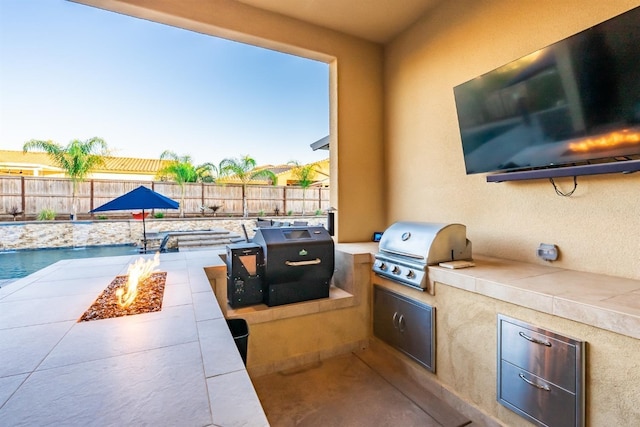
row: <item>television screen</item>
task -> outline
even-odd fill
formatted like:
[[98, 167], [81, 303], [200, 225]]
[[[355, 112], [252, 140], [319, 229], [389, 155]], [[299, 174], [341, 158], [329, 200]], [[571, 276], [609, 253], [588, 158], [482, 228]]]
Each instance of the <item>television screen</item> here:
[[586, 164], [598, 162], [640, 158], [640, 6], [618, 16], [455, 87], [454, 93], [467, 174]]

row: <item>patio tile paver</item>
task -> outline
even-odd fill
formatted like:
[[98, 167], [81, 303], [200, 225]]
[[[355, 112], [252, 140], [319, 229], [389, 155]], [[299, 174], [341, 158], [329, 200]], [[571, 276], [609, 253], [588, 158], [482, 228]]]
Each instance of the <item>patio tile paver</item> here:
[[226, 323], [225, 319], [221, 318], [219, 319], [207, 320], [199, 323], [199, 337], [203, 358], [204, 369], [207, 377], [211, 377], [223, 374], [229, 372], [239, 371], [244, 369], [242, 360], [238, 358], [238, 351], [232, 338], [229, 334], [225, 333]]
[[79, 278], [63, 280], [42, 280], [20, 289], [7, 296], [1, 300], [3, 302], [30, 299], [89, 294], [97, 296], [101, 293], [105, 286], [104, 281], [104, 277], [92, 277], [90, 278]]
[[196, 325], [192, 306], [167, 307], [160, 312], [142, 314], [133, 316], [77, 323], [65, 336], [42, 363], [39, 369], [43, 369], [105, 358], [197, 341], [198, 337]]
[[39, 298], [15, 301], [0, 300], [0, 329], [12, 328], [67, 321], [74, 321], [78, 319], [90, 304], [94, 301], [96, 296], [93, 294], [87, 294], [63, 296], [46, 298]]
[[16, 328], [0, 329], [0, 371], [0, 378], [18, 374], [29, 373], [35, 370], [42, 362], [45, 358], [71, 328], [75, 322], [71, 321], [61, 322]]
[[255, 401], [247, 402], [246, 413], [241, 413], [231, 410], [222, 403], [225, 399], [241, 400], [254, 388], [246, 371], [242, 370], [208, 378], [207, 381], [210, 399], [212, 403], [212, 410], [213, 424], [217, 426], [239, 426], [243, 425], [255, 427], [268, 426], [268, 422], [262, 411], [259, 401]]
[[180, 305], [191, 304], [193, 302], [191, 294], [190, 287], [188, 284], [178, 284], [176, 285], [167, 285], [164, 290], [163, 307], [168, 307]]
[[15, 392], [28, 376], [28, 374], [19, 374], [21, 375], [4, 376], [0, 376], [0, 408], [8, 400], [11, 395]]
[[51, 369], [40, 370], [32, 374], [5, 405], [0, 412], [0, 425], [6, 426], [17, 425], [177, 425], [192, 426], [209, 424], [211, 419], [204, 375], [201, 366], [200, 348], [197, 342], [184, 344], [108, 358]]

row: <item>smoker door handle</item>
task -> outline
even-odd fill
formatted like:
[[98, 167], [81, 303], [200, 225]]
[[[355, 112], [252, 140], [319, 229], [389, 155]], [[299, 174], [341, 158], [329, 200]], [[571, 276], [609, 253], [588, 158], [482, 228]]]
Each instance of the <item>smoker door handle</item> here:
[[285, 261], [285, 264], [289, 266], [301, 266], [316, 265], [321, 263], [321, 259], [317, 258], [313, 260], [301, 261]]

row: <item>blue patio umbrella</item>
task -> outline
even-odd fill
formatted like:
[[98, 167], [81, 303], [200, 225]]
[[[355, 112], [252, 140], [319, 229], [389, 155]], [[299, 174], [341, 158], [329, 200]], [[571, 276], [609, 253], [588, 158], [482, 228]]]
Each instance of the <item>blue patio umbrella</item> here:
[[129, 210], [138, 209], [142, 210], [143, 230], [144, 250], [145, 254], [147, 247], [145, 217], [145, 209], [179, 209], [179, 203], [144, 186], [140, 186], [135, 189], [104, 204], [90, 211], [89, 213], [118, 210]]

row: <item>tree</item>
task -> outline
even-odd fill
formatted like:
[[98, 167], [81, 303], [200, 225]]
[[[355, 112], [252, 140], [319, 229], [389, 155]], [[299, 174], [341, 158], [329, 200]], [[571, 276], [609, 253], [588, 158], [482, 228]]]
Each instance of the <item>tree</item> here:
[[220, 162], [219, 171], [220, 175], [225, 176], [235, 175], [241, 182], [243, 193], [243, 216], [248, 218], [248, 209], [246, 195], [246, 190], [247, 186], [251, 180], [258, 178], [268, 179], [272, 185], [277, 185], [277, 176], [271, 171], [267, 169], [263, 169], [255, 171], [256, 165], [256, 161], [247, 154], [239, 159], [233, 158], [225, 158]]
[[85, 141], [73, 140], [65, 147], [51, 141], [35, 140], [30, 140], [23, 145], [23, 151], [38, 150], [46, 152], [56, 165], [65, 171], [72, 181], [72, 206], [71, 219], [75, 220], [77, 209], [77, 192], [79, 183], [83, 182], [92, 170], [99, 166], [104, 165], [104, 157], [110, 154], [106, 143], [102, 138], [94, 137]]
[[297, 161], [290, 161], [289, 164], [295, 167], [291, 170], [292, 174], [296, 179], [298, 184], [303, 190], [302, 215], [306, 214], [305, 213], [305, 208], [306, 190], [315, 182], [314, 179], [317, 173], [317, 163], [312, 163], [304, 165], [299, 164]]
[[177, 183], [181, 190], [180, 213], [180, 217], [184, 217], [184, 201], [186, 189], [185, 184], [192, 182], [215, 182], [215, 176], [218, 170], [216, 166], [210, 163], [206, 163], [196, 166], [192, 165], [192, 160], [189, 155], [179, 156], [174, 152], [166, 149], [161, 155], [160, 159], [164, 160], [168, 159], [172, 161], [166, 166], [161, 169], [158, 173], [159, 176], [167, 177]]

